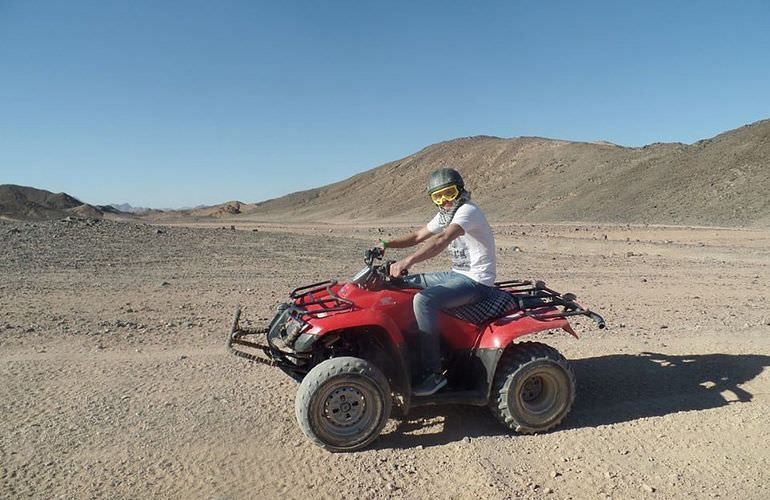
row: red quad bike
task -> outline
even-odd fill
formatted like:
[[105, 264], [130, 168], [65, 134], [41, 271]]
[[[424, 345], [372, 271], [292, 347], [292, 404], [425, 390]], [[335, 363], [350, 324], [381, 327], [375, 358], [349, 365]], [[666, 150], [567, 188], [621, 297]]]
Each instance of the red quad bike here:
[[[474, 304], [446, 310], [440, 316], [443, 367], [449, 384], [432, 396], [414, 397], [410, 390], [421, 374], [418, 331], [412, 305], [413, 296], [420, 291], [403, 280], [389, 277], [390, 262], [381, 263], [383, 250], [375, 247], [364, 254], [366, 266], [347, 283], [328, 281], [300, 287], [291, 292], [289, 302], [280, 305], [270, 324], [262, 329], [239, 326], [241, 311], [238, 307], [227, 344], [234, 354], [252, 361], [278, 367], [300, 383], [295, 404], [297, 422], [306, 436], [316, 444], [331, 451], [354, 451], [365, 447], [377, 438], [389, 417], [394, 403], [405, 416], [412, 407], [443, 404], [487, 405], [502, 424], [521, 434], [547, 431], [560, 423], [571, 409], [575, 394], [574, 374], [564, 357], [557, 350], [536, 341], [516, 342], [521, 336], [558, 328], [578, 337], [566, 318], [579, 315], [588, 316], [604, 329], [604, 318], [576, 303], [574, 293], [561, 294], [547, 287], [543, 281], [502, 281], [489, 288], [484, 299]], [[253, 339], [265, 335], [266, 345]]]

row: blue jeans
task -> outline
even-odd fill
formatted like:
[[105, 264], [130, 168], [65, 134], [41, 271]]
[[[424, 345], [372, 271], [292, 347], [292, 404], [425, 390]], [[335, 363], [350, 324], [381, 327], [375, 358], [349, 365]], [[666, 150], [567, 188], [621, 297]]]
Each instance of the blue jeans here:
[[409, 275], [403, 279], [412, 285], [422, 289], [413, 299], [414, 314], [420, 331], [420, 344], [423, 366], [426, 373], [441, 373], [439, 314], [440, 309], [457, 307], [476, 302], [480, 300], [485, 286], [462, 274], [450, 271]]

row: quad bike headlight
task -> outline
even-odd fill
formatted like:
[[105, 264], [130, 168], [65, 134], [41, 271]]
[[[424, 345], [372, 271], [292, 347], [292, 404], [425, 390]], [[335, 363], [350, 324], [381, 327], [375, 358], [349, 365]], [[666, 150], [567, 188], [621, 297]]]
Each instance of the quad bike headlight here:
[[284, 333], [282, 336], [286, 345], [291, 346], [299, 336], [309, 325], [309, 323], [299, 318], [289, 315], [288, 316], [284, 328]]
[[290, 318], [287, 322], [285, 328], [286, 336], [289, 337], [295, 336], [297, 334], [303, 329], [304, 325], [294, 318]]

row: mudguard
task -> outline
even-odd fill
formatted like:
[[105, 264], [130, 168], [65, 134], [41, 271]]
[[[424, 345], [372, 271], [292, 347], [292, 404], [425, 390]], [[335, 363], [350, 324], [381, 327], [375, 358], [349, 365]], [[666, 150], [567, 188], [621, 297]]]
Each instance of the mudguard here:
[[540, 319], [519, 312], [498, 319], [492, 322], [481, 332], [478, 345], [474, 352], [474, 356], [478, 361], [479, 368], [484, 367], [476, 374], [484, 384], [481, 389], [487, 400], [488, 400], [499, 360], [505, 349], [519, 337], [543, 331], [555, 329], [562, 329], [577, 338], [578, 336], [572, 328], [567, 319], [560, 317]]
[[329, 332], [353, 328], [358, 328], [370, 326], [378, 327], [386, 331], [389, 339], [396, 348], [404, 343], [404, 339], [396, 323], [388, 316], [377, 310], [369, 309], [357, 309], [359, 310], [348, 311], [323, 317], [317, 317], [310, 320], [311, 328], [305, 331], [304, 333], [321, 336]]
[[330, 333], [348, 329], [358, 329], [372, 327], [385, 331], [389, 339], [389, 345], [391, 349], [390, 356], [396, 365], [392, 371], [396, 389], [402, 393], [404, 399], [403, 404], [406, 409], [409, 405], [411, 372], [405, 351], [406, 345], [401, 331], [396, 323], [387, 315], [375, 309], [358, 309], [311, 320], [311, 327], [302, 336], [314, 336], [319, 339]]
[[490, 349], [501, 348], [503, 349], [516, 339], [522, 336], [548, 330], [559, 329], [564, 330], [576, 338], [578, 338], [577, 334], [572, 328], [567, 319], [560, 317], [541, 319], [519, 312], [498, 319], [491, 322], [484, 330], [481, 334], [477, 348], [482, 349]]

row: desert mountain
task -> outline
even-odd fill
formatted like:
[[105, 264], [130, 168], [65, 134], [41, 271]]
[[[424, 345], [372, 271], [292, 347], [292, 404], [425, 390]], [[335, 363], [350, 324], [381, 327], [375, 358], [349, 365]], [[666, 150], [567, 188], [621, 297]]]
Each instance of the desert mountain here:
[[210, 206], [199, 206], [194, 208], [174, 210], [152, 210], [140, 215], [144, 218], [159, 222], [168, 221], [176, 221], [179, 219], [220, 218], [227, 218], [254, 211], [258, 205], [236, 201], [229, 201], [221, 204]]
[[0, 186], [0, 216], [15, 219], [48, 219], [71, 215], [95, 218], [101, 218], [104, 213], [102, 209], [85, 203], [65, 193], [52, 193], [48, 191], [29, 187], [7, 184]]
[[150, 211], [154, 209], [146, 207], [135, 207], [127, 203], [122, 203], [120, 204], [114, 203], [106, 206], [106, 207], [110, 207], [120, 212], [136, 214], [142, 214]]
[[[142, 216], [159, 221], [183, 218], [223, 218], [282, 221], [421, 221], [431, 216], [434, 211], [423, 190], [429, 172], [444, 165], [460, 169], [474, 198], [494, 222], [551, 222], [570, 221], [738, 226], [770, 226], [770, 120], [761, 121], [689, 145], [678, 143], [656, 143], [634, 149], [605, 142], [584, 143], [534, 137], [504, 138], [481, 136], [457, 139], [431, 145], [410, 156], [385, 164], [336, 183], [254, 204], [232, 201], [214, 206], [167, 212], [150, 210]], [[53, 218], [70, 214], [93, 217], [105, 215], [133, 216], [113, 207], [90, 206], [66, 194], [13, 185], [0, 185], [0, 217], [23, 219]]]
[[195, 208], [187, 211], [190, 215], [198, 217], [213, 217], [218, 218], [241, 214], [245, 211], [253, 210], [257, 205], [245, 203], [238, 201], [230, 201], [225, 203], [213, 206]]
[[492, 220], [537, 222], [580, 221], [741, 226], [770, 225], [770, 121], [764, 120], [689, 145], [678, 143], [658, 143], [636, 148], [624, 147], [605, 142], [587, 143], [531, 137], [505, 139], [486, 136], [463, 138], [435, 144], [405, 158], [391, 162], [336, 183], [259, 203], [253, 207], [241, 207], [241, 213], [252, 218], [310, 220], [423, 220], [434, 212], [424, 193], [425, 180], [433, 169], [443, 166], [451, 166], [461, 171], [473, 196]]

